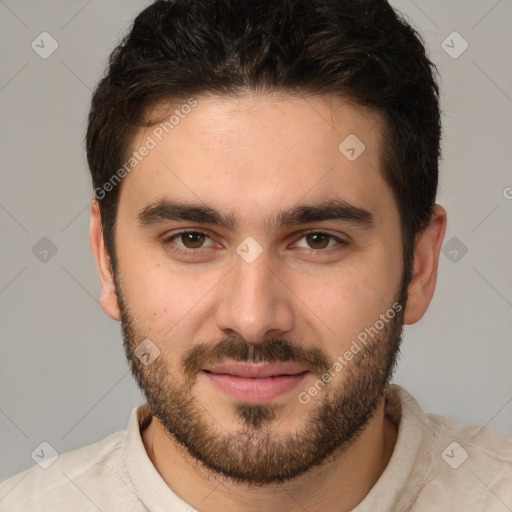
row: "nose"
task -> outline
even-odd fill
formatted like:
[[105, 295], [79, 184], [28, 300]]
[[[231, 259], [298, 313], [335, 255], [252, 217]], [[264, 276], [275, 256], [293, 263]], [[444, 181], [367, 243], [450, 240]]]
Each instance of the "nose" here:
[[234, 256], [234, 268], [227, 274], [220, 287], [220, 294], [216, 311], [216, 323], [219, 330], [223, 331], [226, 336], [233, 336], [240, 337], [251, 344], [272, 336], [281, 336], [290, 331], [294, 326], [294, 312], [292, 306], [292, 294], [284, 283], [283, 276], [279, 276], [279, 269], [272, 269], [270, 259], [265, 251], [254, 261], [249, 263], [237, 255]]

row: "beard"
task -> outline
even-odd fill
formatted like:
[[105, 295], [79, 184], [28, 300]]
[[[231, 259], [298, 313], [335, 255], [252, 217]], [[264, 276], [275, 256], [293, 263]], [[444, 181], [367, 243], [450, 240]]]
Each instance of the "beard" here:
[[[347, 450], [365, 428], [383, 399], [396, 365], [402, 336], [404, 311], [407, 298], [407, 282], [403, 279], [395, 299], [403, 307], [384, 326], [353, 358], [312, 401], [311, 407], [305, 410], [303, 426], [295, 432], [278, 432], [281, 405], [273, 403], [264, 404], [234, 403], [234, 411], [239, 421], [235, 430], [229, 431], [219, 426], [214, 417], [205, 410], [194, 395], [192, 388], [198, 374], [207, 364], [227, 361], [299, 362], [320, 378], [335, 363], [319, 348], [306, 349], [283, 338], [269, 338], [257, 343], [248, 343], [243, 339], [227, 337], [215, 343], [197, 344], [190, 347], [181, 357], [182, 371], [180, 375], [173, 374], [163, 357], [158, 357], [148, 366], [143, 365], [133, 351], [147, 337], [132, 315], [120, 284], [116, 278], [116, 291], [120, 310], [124, 348], [133, 376], [144, 395], [154, 416], [158, 419], [169, 437], [184, 447], [189, 454], [217, 477], [222, 475], [235, 482], [253, 486], [284, 482], [297, 477]], [[171, 342], [158, 340], [155, 344], [161, 347]]]

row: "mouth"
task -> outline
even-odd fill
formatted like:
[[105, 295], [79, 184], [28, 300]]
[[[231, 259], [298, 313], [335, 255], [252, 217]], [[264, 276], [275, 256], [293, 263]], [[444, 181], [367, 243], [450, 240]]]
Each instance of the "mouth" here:
[[264, 403], [275, 399], [293, 390], [306, 376], [310, 371], [294, 363], [264, 363], [233, 362], [208, 366], [200, 372], [206, 379], [216, 387], [235, 399], [245, 402]]

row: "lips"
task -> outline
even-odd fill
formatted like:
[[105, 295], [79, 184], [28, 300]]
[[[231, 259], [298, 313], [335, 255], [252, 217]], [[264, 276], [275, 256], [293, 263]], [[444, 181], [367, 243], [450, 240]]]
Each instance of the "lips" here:
[[205, 368], [206, 371], [216, 374], [225, 374], [242, 377], [251, 378], [255, 378], [274, 377], [284, 375], [297, 375], [308, 370], [295, 364], [291, 363], [252, 363], [239, 362], [235, 363], [228, 363], [213, 365]]
[[310, 371], [294, 363], [258, 363], [234, 362], [212, 365], [207, 367], [201, 372], [208, 380], [212, 384], [232, 397], [245, 402], [261, 403], [270, 401], [289, 392], [299, 384]]

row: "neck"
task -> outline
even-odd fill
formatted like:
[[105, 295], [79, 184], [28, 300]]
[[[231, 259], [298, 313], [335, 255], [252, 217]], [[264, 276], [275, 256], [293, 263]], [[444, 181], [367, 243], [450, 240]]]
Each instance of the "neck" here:
[[295, 512], [307, 510], [311, 512], [337, 512], [350, 511], [361, 502], [374, 485], [388, 464], [396, 441], [397, 427], [384, 415], [384, 402], [382, 402], [367, 426], [357, 439], [343, 452], [295, 479], [279, 484], [251, 487], [214, 474], [189, 455], [187, 451], [165, 432], [159, 421], [154, 417], [141, 435], [147, 452], [153, 464], [168, 486], [183, 500], [198, 510], [207, 510], [211, 512], [280, 512], [284, 510]]

